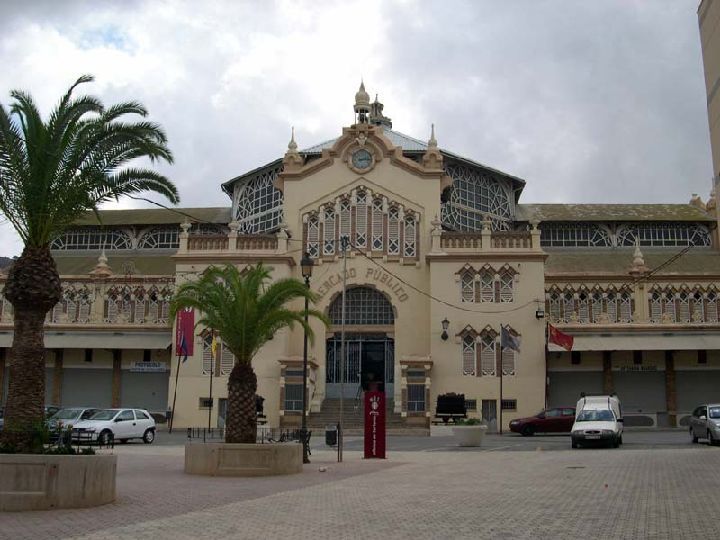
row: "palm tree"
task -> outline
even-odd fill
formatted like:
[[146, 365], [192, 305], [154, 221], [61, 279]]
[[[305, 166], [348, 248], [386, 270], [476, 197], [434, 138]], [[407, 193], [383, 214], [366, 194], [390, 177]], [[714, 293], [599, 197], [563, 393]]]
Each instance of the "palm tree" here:
[[[197, 324], [218, 333], [223, 343], [235, 356], [235, 364], [230, 374], [228, 384], [228, 404], [226, 422], [226, 443], [256, 443], [256, 404], [257, 378], [251, 364], [253, 358], [260, 349], [278, 330], [300, 324], [312, 340], [313, 332], [304, 319], [305, 310], [295, 311], [285, 307], [289, 302], [301, 298], [315, 302], [316, 296], [300, 281], [293, 278], [281, 279], [270, 284], [270, 270], [261, 264], [240, 272], [235, 266], [209, 267], [197, 281], [185, 283], [179, 287], [171, 305], [171, 317], [184, 308], [195, 308], [203, 314]], [[308, 314], [327, 323], [326, 316], [315, 310], [309, 310]]]
[[14, 227], [24, 244], [23, 252], [10, 268], [4, 294], [14, 307], [14, 337], [12, 346], [3, 440], [25, 451], [31, 451], [31, 438], [28, 433], [42, 424], [44, 411], [45, 356], [43, 327], [45, 315], [61, 298], [60, 278], [49, 248], [51, 240], [89, 210], [96, 213], [100, 204], [130, 194], [148, 191], [162, 194], [175, 204], [179, 201], [177, 190], [170, 180], [150, 169], [130, 167], [130, 162], [136, 158], [149, 158], [151, 162], [162, 161], [173, 163], [172, 155], [166, 144], [166, 135], [159, 125], [146, 121], [126, 121], [126, 115], [147, 116], [147, 110], [138, 102], [126, 102], [106, 107], [96, 97], [72, 95], [78, 86], [94, 79], [86, 75], [81, 77], [71, 86], [44, 122], [29, 93], [17, 90], [11, 92], [12, 102], [8, 110], [0, 104], [0, 212]]

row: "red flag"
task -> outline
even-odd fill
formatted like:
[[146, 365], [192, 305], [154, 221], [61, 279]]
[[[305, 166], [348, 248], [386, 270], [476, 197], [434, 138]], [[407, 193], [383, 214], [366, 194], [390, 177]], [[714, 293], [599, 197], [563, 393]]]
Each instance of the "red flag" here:
[[192, 308], [181, 309], [177, 314], [176, 333], [176, 355], [185, 357], [193, 355], [194, 312]]
[[574, 340], [573, 336], [564, 333], [559, 330], [552, 325], [548, 325], [548, 339], [549, 343], [553, 343], [571, 352], [573, 346]]

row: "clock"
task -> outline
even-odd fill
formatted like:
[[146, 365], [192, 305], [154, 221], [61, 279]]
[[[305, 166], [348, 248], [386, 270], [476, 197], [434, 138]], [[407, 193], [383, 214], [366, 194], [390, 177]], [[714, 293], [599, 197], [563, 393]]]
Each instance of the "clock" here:
[[352, 155], [352, 164], [356, 169], [363, 170], [368, 169], [372, 166], [373, 162], [373, 158], [371, 154], [368, 150], [362, 148], [355, 151]]

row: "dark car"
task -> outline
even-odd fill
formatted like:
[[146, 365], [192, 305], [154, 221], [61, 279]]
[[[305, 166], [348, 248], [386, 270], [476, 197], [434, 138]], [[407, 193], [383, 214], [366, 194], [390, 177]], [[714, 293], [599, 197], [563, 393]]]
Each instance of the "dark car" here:
[[524, 436], [531, 436], [536, 433], [570, 433], [575, 419], [575, 408], [554, 408], [544, 410], [534, 416], [511, 421], [509, 425], [511, 431], [519, 433]]

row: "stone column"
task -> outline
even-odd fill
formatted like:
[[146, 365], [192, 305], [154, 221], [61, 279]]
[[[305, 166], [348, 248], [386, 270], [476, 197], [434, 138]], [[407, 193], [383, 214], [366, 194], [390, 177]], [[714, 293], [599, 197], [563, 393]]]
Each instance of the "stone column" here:
[[610, 394], [614, 392], [614, 386], [612, 368], [612, 351], [603, 351], [603, 392], [606, 394]]
[[668, 414], [668, 420], [670, 427], [676, 427], [677, 421], [677, 403], [676, 380], [676, 374], [674, 364], [674, 351], [667, 350], [665, 353], [665, 384], [666, 406]]
[[113, 349], [112, 352], [113, 363], [112, 382], [112, 407], [116, 408], [121, 406], [121, 397], [122, 353], [122, 349]]
[[52, 395], [52, 404], [59, 406], [62, 406], [62, 391], [63, 375], [64, 349], [56, 349], [54, 352], [55, 357], [54, 362]]

